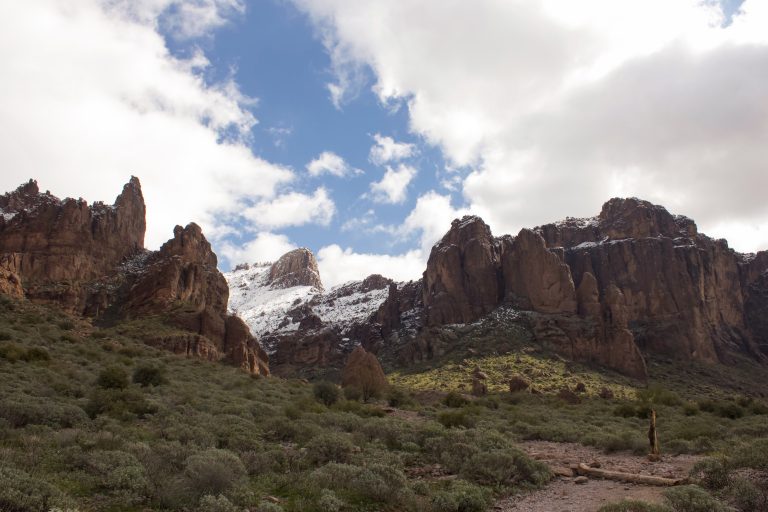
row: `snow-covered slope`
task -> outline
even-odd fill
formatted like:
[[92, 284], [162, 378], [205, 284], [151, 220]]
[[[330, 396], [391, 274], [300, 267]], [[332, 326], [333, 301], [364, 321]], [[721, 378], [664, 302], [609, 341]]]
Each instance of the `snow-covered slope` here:
[[[388, 281], [383, 279], [361, 281], [346, 283], [324, 292], [313, 286], [296, 286], [283, 288], [269, 283], [270, 264], [239, 265], [234, 271], [224, 274], [230, 289], [229, 310], [243, 319], [256, 337], [262, 340], [269, 337], [288, 335], [298, 330], [301, 321], [314, 315], [320, 318], [323, 328], [331, 328], [344, 337], [352, 326], [366, 321], [377, 311], [388, 295]], [[264, 348], [270, 353], [274, 349], [267, 340]]]

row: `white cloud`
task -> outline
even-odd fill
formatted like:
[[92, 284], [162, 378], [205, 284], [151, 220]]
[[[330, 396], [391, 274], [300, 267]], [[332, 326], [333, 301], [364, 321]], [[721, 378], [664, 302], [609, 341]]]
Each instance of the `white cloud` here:
[[390, 162], [396, 162], [410, 157], [414, 155], [416, 151], [416, 146], [410, 143], [396, 142], [393, 138], [376, 133], [373, 137], [376, 143], [370, 148], [369, 158], [371, 162], [377, 165], [383, 165]]
[[267, 232], [260, 232], [256, 237], [242, 245], [237, 245], [227, 242], [220, 244], [219, 253], [228, 261], [232, 267], [239, 263], [274, 262], [282, 255], [296, 248], [296, 245], [291, 242], [286, 235]]
[[330, 151], [324, 151], [316, 158], [309, 162], [306, 166], [309, 175], [316, 177], [326, 173], [334, 176], [341, 177], [351, 174], [362, 174], [362, 171], [351, 167], [342, 157]]
[[[294, 0], [322, 31], [341, 89], [355, 82], [343, 78], [366, 66], [372, 71], [381, 103], [404, 102], [408, 108], [411, 130], [441, 148], [450, 165], [473, 167], [463, 184], [464, 199], [501, 234], [570, 215], [592, 215], [599, 211], [601, 203], [613, 195], [638, 195], [667, 205], [671, 210], [695, 217], [704, 232], [738, 224], [768, 225], [768, 206], [762, 194], [768, 184], [763, 147], [768, 133], [768, 25], [768, 9], [764, 0], [746, 0], [727, 28], [719, 4], [697, 0], [583, 0], [494, 0], [426, 2], [389, 2], [385, 0]], [[759, 242], [731, 231], [741, 250], [754, 250]]]
[[317, 255], [319, 269], [324, 283], [327, 287], [333, 286], [352, 280], [359, 280], [369, 275], [377, 273], [398, 281], [412, 280], [420, 278], [425, 266], [425, 258], [420, 250], [414, 250], [398, 255], [358, 253], [349, 248], [343, 249], [338, 245], [334, 244], [321, 248]]
[[432, 247], [449, 229], [452, 221], [470, 213], [469, 209], [456, 209], [452, 207], [450, 196], [440, 194], [430, 191], [419, 197], [415, 206], [406, 219], [400, 230], [401, 234], [410, 235], [418, 233], [420, 237], [420, 246], [425, 255], [429, 253]]
[[371, 183], [370, 188], [372, 195], [374, 201], [382, 203], [390, 203], [394, 204], [401, 203], [406, 199], [408, 186], [417, 173], [416, 168], [403, 164], [399, 164], [396, 170], [387, 165], [385, 173], [380, 181]]
[[59, 195], [82, 196], [89, 200], [109, 200], [117, 195], [131, 174], [141, 177], [148, 208], [147, 246], [156, 247], [172, 236], [173, 225], [195, 221], [211, 234], [220, 216], [237, 215], [244, 203], [272, 199], [278, 186], [294, 178], [290, 169], [259, 159], [245, 143], [256, 120], [247, 107], [254, 103], [240, 93], [233, 81], [209, 84], [201, 77], [208, 60], [199, 51], [186, 61], [172, 56], [157, 28], [171, 13], [171, 5], [205, 6], [217, 15], [196, 20], [203, 23], [186, 29], [189, 35], [207, 33], [221, 24], [226, 14], [240, 2], [203, 0], [190, 4], [160, 0], [113, 2], [40, 0], [33, 2], [0, 2], [0, 65], [4, 71], [0, 87], [0, 152], [3, 156], [0, 189], [9, 190], [32, 177], [38, 178], [41, 187]]
[[276, 229], [292, 226], [299, 226], [311, 223], [323, 225], [328, 225], [336, 212], [335, 204], [324, 187], [320, 187], [311, 195], [295, 192], [285, 193], [271, 200], [259, 202], [243, 210], [242, 216], [250, 221], [252, 225], [262, 228]]

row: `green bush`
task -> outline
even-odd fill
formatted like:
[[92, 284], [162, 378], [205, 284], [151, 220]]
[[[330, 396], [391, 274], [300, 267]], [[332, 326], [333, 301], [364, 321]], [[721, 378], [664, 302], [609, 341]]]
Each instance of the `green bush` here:
[[482, 512], [491, 503], [492, 499], [491, 494], [488, 490], [464, 481], [459, 480], [454, 482], [452, 486], [448, 489], [437, 492], [432, 498], [431, 503], [431, 510], [434, 512]]
[[8, 467], [3, 464], [0, 469], [0, 510], [11, 512], [46, 512], [59, 503], [62, 494], [54, 487], [46, 482], [36, 479], [24, 472], [14, 468]]
[[455, 391], [451, 391], [444, 397], [443, 401], [444, 405], [454, 408], [459, 408], [463, 407], [469, 403], [468, 399], [467, 399], [461, 394]]
[[322, 465], [331, 462], [343, 463], [349, 462], [355, 447], [348, 435], [334, 432], [330, 432], [319, 435], [313, 438], [306, 446], [308, 460], [315, 465]]
[[656, 405], [677, 406], [682, 404], [682, 400], [678, 394], [672, 391], [666, 389], [659, 385], [654, 384], [643, 390], [637, 390], [636, 395], [639, 402], [651, 405]]
[[324, 512], [339, 512], [346, 507], [346, 503], [337, 497], [334, 492], [327, 489], [323, 489], [317, 502], [318, 508]]
[[207, 495], [216, 495], [224, 493], [242, 480], [246, 474], [246, 470], [241, 460], [233, 453], [226, 450], [212, 448], [190, 456], [184, 463], [184, 474], [188, 481], [193, 492], [199, 496]]
[[730, 483], [730, 469], [726, 460], [714, 458], [709, 458], [696, 463], [690, 472], [690, 476], [700, 483], [702, 487], [712, 490], [719, 490], [727, 487]]
[[157, 412], [157, 407], [153, 404], [149, 402], [141, 392], [135, 389], [97, 389], [92, 392], [88, 401], [84, 408], [89, 417], [94, 418], [102, 414], [107, 414], [115, 418], [127, 420], [136, 417], [142, 418], [146, 416]]
[[27, 351], [21, 346], [15, 343], [6, 343], [0, 344], [0, 358], [13, 363], [22, 359]]
[[353, 386], [348, 386], [343, 389], [344, 397], [349, 401], [360, 401], [363, 396], [363, 392], [359, 387]]
[[106, 389], [124, 389], [128, 387], [129, 383], [128, 375], [122, 367], [116, 366], [110, 366], [101, 371], [96, 382], [97, 386]]
[[697, 404], [692, 402], [686, 402], [683, 406], [683, 412], [685, 416], [694, 416], [698, 414], [699, 412], [699, 408]]
[[445, 427], [450, 428], [462, 427], [467, 428], [472, 428], [475, 424], [475, 419], [467, 410], [461, 409], [459, 410], [451, 410], [438, 413], [437, 417], [437, 421]]
[[690, 485], [671, 488], [663, 493], [666, 501], [675, 512], [731, 512], [730, 508], [714, 498], [704, 490], [696, 486]]
[[147, 496], [149, 484], [144, 468], [138, 460], [131, 454], [117, 450], [97, 450], [88, 454], [86, 464], [88, 472], [96, 478], [98, 490], [119, 499], [122, 504], [130, 505], [141, 503]]
[[151, 364], [144, 364], [136, 367], [133, 373], [132, 378], [133, 383], [141, 385], [142, 387], [153, 386], [159, 386], [167, 383], [165, 368]]
[[7, 420], [11, 427], [18, 428], [30, 425], [45, 425], [53, 427], [68, 428], [80, 425], [88, 421], [88, 417], [82, 409], [74, 405], [58, 403], [47, 403], [22, 396], [13, 396], [0, 401], [0, 418]]
[[628, 418], [636, 416], [637, 412], [637, 409], [635, 405], [630, 403], [622, 403], [614, 408], [613, 413], [616, 417], [617, 416], [624, 418]]
[[537, 486], [543, 485], [551, 478], [551, 474], [545, 465], [532, 460], [521, 452], [506, 450], [494, 450], [475, 453], [462, 467], [461, 476], [466, 479], [483, 485], [498, 486], [521, 484], [531, 484]]
[[340, 398], [341, 393], [339, 388], [336, 384], [326, 381], [321, 381], [313, 384], [313, 395], [317, 400], [327, 406], [330, 406], [336, 403]]
[[404, 389], [395, 387], [391, 387], [387, 395], [387, 401], [389, 406], [394, 407], [401, 407], [414, 404], [413, 398]]
[[337, 463], [329, 463], [313, 471], [310, 477], [313, 483], [318, 487], [349, 494], [365, 500], [392, 505], [396, 505], [408, 499], [407, 481], [404, 474], [396, 468], [382, 464], [374, 463], [366, 467], [361, 467]]
[[768, 487], [764, 486], [763, 488], [758, 487], [755, 483], [743, 478], [734, 478], [731, 482], [727, 490], [727, 495], [730, 501], [739, 511], [748, 512], [768, 510]]
[[715, 413], [719, 416], [724, 418], [735, 419], [740, 418], [744, 416], [744, 409], [736, 403], [728, 401], [719, 403], [717, 407]]
[[242, 508], [238, 507], [233, 504], [223, 495], [220, 494], [216, 496], [205, 495], [200, 499], [198, 509], [197, 507], [196, 512], [241, 512]]

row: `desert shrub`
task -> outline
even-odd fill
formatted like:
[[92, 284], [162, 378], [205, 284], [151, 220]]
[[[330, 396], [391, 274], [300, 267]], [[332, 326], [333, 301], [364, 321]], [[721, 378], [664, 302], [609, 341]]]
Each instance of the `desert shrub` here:
[[243, 509], [232, 504], [224, 495], [220, 494], [216, 496], [210, 495], [205, 495], [200, 499], [198, 507], [195, 511], [199, 512], [239, 512]]
[[414, 404], [414, 400], [404, 389], [395, 387], [391, 387], [387, 394], [387, 401], [389, 406], [394, 407], [400, 407]]
[[221, 494], [232, 488], [236, 484], [246, 475], [246, 470], [241, 460], [233, 453], [226, 450], [212, 448], [190, 456], [185, 462], [184, 475], [188, 480], [191, 488], [197, 495], [201, 496], [206, 494], [213, 495]]
[[538, 486], [547, 482], [551, 475], [548, 469], [543, 464], [533, 461], [521, 452], [508, 450], [498, 450], [481, 451], [473, 455], [462, 467], [461, 473], [463, 478], [480, 484], [497, 486], [501, 485], [530, 484]]
[[101, 371], [97, 379], [96, 385], [104, 389], [124, 389], [128, 387], [129, 383], [128, 375], [122, 367], [116, 366], [110, 366]]
[[23, 358], [24, 360], [29, 362], [38, 361], [48, 361], [52, 358], [49, 353], [45, 348], [39, 347], [33, 347], [29, 348]]
[[694, 416], [698, 414], [699, 412], [699, 408], [697, 404], [692, 402], [686, 402], [683, 406], [683, 414], [686, 416]]
[[70, 319], [65, 319], [60, 321], [56, 324], [60, 329], [65, 330], [71, 330], [75, 328], [75, 326], [74, 322]]
[[28, 425], [45, 425], [53, 427], [70, 428], [83, 424], [88, 418], [82, 409], [74, 405], [57, 403], [48, 403], [33, 401], [28, 397], [20, 396], [18, 397], [10, 397], [0, 401], [0, 418], [7, 420], [11, 427], [18, 428]]
[[27, 351], [21, 346], [15, 343], [6, 343], [0, 344], [0, 358], [13, 363], [22, 359]]
[[717, 409], [718, 404], [713, 400], [709, 399], [706, 399], [698, 401], [698, 406], [701, 411], [705, 412], [714, 413]]
[[96, 480], [98, 489], [119, 499], [121, 503], [130, 504], [140, 503], [147, 495], [149, 484], [144, 468], [134, 455], [118, 450], [97, 450], [88, 454], [86, 462], [87, 470]]
[[768, 439], [758, 439], [736, 450], [731, 461], [734, 467], [743, 468], [750, 468], [763, 471], [768, 471]]
[[744, 409], [736, 403], [728, 401], [723, 402], [719, 403], [715, 411], [717, 415], [724, 418], [735, 419], [740, 418], [744, 416]]
[[598, 512], [672, 512], [667, 506], [651, 504], [645, 502], [633, 500], [624, 500], [618, 503], [606, 505], [600, 508]]
[[322, 381], [314, 384], [313, 387], [313, 395], [317, 400], [327, 406], [331, 406], [339, 400], [341, 394], [339, 388], [336, 384], [326, 381]]
[[645, 389], [636, 391], [637, 400], [642, 403], [653, 405], [677, 406], [682, 404], [682, 400], [678, 394], [672, 391], [666, 389], [658, 385], [652, 385]]
[[132, 378], [133, 383], [138, 384], [144, 387], [149, 386], [158, 386], [167, 383], [165, 368], [151, 364], [143, 364], [136, 367], [133, 373]]
[[768, 405], [762, 402], [754, 401], [749, 407], [750, 413], [756, 415], [764, 415], [768, 414]]
[[731, 509], [713, 497], [704, 490], [696, 486], [690, 485], [671, 488], [664, 492], [665, 500], [672, 509], [676, 512], [730, 512]]
[[34, 478], [25, 472], [3, 465], [0, 469], [0, 506], [0, 510], [12, 512], [46, 512], [56, 505], [61, 496], [60, 492], [54, 487], [46, 482]]
[[310, 479], [319, 487], [350, 494], [366, 500], [394, 505], [401, 502], [408, 497], [406, 476], [396, 468], [382, 464], [375, 463], [365, 467], [361, 467], [337, 463], [329, 463], [313, 471]]
[[449, 410], [438, 413], [437, 417], [437, 421], [445, 427], [450, 428], [462, 427], [467, 428], [472, 428], [475, 424], [475, 419], [466, 409], [461, 409], [459, 410]]
[[339, 512], [345, 508], [346, 504], [343, 500], [339, 499], [333, 491], [327, 489], [323, 489], [317, 501], [318, 508], [325, 512]]
[[464, 396], [459, 393], [455, 391], [451, 391], [444, 397], [443, 401], [444, 405], [454, 408], [459, 408], [465, 406], [470, 402]]
[[729, 485], [730, 481], [730, 470], [727, 460], [716, 458], [707, 458], [695, 464], [689, 475], [696, 480], [705, 488], [712, 490], [719, 490]]
[[275, 503], [267, 502], [266, 501], [261, 503], [255, 508], [255, 512], [282, 512], [285, 510], [281, 506]]
[[615, 415], [623, 418], [627, 418], [634, 417], [637, 413], [637, 409], [635, 405], [631, 403], [626, 402], [620, 404], [614, 408], [613, 413]]
[[141, 392], [135, 389], [96, 389], [91, 394], [87, 403], [84, 408], [86, 413], [93, 419], [102, 414], [106, 414], [119, 419], [131, 419], [135, 417], [143, 418], [147, 415], [157, 413], [157, 407], [153, 404], [149, 402]]
[[727, 490], [727, 495], [730, 501], [739, 511], [748, 512], [755, 512], [768, 510], [768, 488], [760, 488], [752, 482], [743, 478], [734, 478], [731, 482]]
[[449, 489], [436, 492], [432, 498], [431, 503], [431, 510], [434, 512], [481, 512], [491, 503], [491, 495], [488, 490], [464, 481], [455, 481]]
[[349, 401], [357, 401], [361, 400], [363, 396], [363, 392], [359, 387], [355, 386], [348, 386], [343, 389], [344, 397]]
[[349, 462], [355, 447], [348, 435], [334, 432], [328, 432], [315, 437], [306, 445], [307, 455], [308, 460], [313, 464], [320, 465], [330, 462], [336, 462], [340, 463]]

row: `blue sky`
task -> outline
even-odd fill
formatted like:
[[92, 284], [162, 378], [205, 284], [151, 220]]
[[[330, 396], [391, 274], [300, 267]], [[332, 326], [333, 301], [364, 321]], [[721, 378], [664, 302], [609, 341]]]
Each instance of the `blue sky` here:
[[697, 219], [701, 231], [727, 239], [740, 251], [768, 248], [768, 208], [762, 192], [768, 185], [763, 146], [768, 136], [768, 89], [768, 8], [763, 0], [583, 0], [401, 0], [82, 0], [64, 7], [56, 0], [0, 5], [0, 60], [5, 76], [0, 86], [0, 153], [4, 167], [0, 185], [6, 191], [33, 177], [57, 195], [109, 201], [132, 173], [141, 178], [148, 206], [147, 246], [154, 249], [171, 235], [174, 224], [199, 223], [218, 253], [222, 270], [242, 261], [272, 260], [293, 247], [307, 246], [317, 254], [324, 280], [331, 285], [377, 272], [399, 279], [418, 278], [433, 245], [458, 215], [481, 214], [497, 235], [571, 216], [594, 216], [611, 196], [640, 196]]

